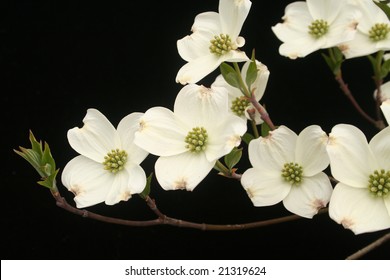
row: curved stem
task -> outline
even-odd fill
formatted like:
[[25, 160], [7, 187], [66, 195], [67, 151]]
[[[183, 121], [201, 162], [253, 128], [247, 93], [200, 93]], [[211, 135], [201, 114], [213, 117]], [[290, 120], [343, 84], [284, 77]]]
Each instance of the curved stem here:
[[353, 260], [360, 259], [360, 258], [376, 248], [377, 248], [384, 244], [385, 242], [390, 241], [390, 233], [388, 233], [383, 236], [370, 244], [367, 246], [359, 250], [345, 259], [349, 260]]
[[354, 97], [349, 89], [347, 84], [344, 81], [341, 72], [339, 72], [336, 76], [335, 74], [335, 78], [339, 85], [342, 91], [345, 95], [347, 97], [358, 112], [361, 115], [368, 121], [376, 127], [379, 128], [380, 124], [378, 124], [378, 122], [367, 114], [360, 106]]
[[[261, 221], [239, 224], [227, 224], [221, 225], [217, 224], [197, 223], [172, 218], [162, 213], [157, 207], [154, 200], [147, 196], [145, 200], [150, 209], [156, 214], [157, 218], [152, 220], [140, 221], [128, 220], [104, 216], [85, 210], [76, 208], [68, 203], [65, 198], [62, 197], [59, 192], [53, 192], [52, 194], [56, 201], [56, 205], [71, 213], [84, 217], [108, 223], [128, 226], [137, 227], [143, 227], [161, 225], [169, 225], [179, 227], [190, 228], [208, 231], [224, 231], [241, 230], [268, 226], [281, 223], [302, 219], [302, 217], [297, 215], [293, 215]], [[326, 213], [328, 208], [322, 208], [317, 214]]]

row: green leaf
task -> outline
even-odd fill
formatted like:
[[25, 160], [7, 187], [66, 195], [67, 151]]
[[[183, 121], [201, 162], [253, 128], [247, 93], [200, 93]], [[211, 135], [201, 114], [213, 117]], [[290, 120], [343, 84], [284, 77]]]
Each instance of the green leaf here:
[[19, 147], [20, 151], [14, 149], [14, 152], [23, 158], [32, 165], [41, 177], [41, 181], [37, 183], [41, 185], [56, 190], [56, 177], [58, 173], [58, 168], [56, 171], [56, 165], [48, 144], [45, 141], [44, 146], [41, 141], [38, 142], [32, 132], [30, 131], [29, 139], [31, 143], [31, 149]]
[[252, 51], [251, 63], [250, 63], [246, 73], [246, 81], [245, 81], [249, 90], [250, 92], [251, 90], [251, 86], [255, 81], [256, 80], [258, 75], [258, 71], [256, 63], [255, 54], [255, 50]]
[[242, 156], [242, 148], [240, 148], [234, 147], [231, 152], [224, 157], [224, 161], [226, 165], [229, 169], [230, 170], [239, 162]]
[[374, 3], [381, 8], [385, 13], [390, 20], [390, 7], [387, 5], [388, 1], [380, 1], [379, 3], [377, 2]]
[[143, 191], [139, 194], [141, 198], [145, 199], [149, 196], [151, 189], [151, 183], [153, 176], [153, 172], [152, 172], [147, 179], [145, 187]]
[[244, 142], [248, 145], [249, 145], [250, 141], [251, 141], [256, 138], [251, 134], [249, 133], [246, 133], [241, 137]]
[[232, 86], [236, 88], [240, 89], [240, 85], [239, 78], [237, 73], [233, 67], [224, 62], [220, 65], [220, 70], [222, 75], [227, 83]]

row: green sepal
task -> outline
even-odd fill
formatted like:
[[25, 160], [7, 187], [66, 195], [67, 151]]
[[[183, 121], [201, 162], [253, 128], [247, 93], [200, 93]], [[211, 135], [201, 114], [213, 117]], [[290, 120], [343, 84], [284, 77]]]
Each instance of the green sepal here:
[[261, 135], [262, 137], [266, 137], [270, 134], [269, 133], [271, 130], [270, 126], [265, 122], [264, 121], [261, 125]]
[[339, 73], [340, 73], [341, 66], [344, 60], [343, 57], [343, 55], [339, 48], [335, 47], [331, 49], [329, 49], [330, 54], [331, 52], [333, 56], [322, 53], [322, 57], [323, 57], [326, 63], [334, 75], [336, 75]]
[[56, 181], [55, 179], [59, 171], [59, 169], [57, 169], [49, 176], [45, 178], [42, 178], [43, 180], [37, 182], [38, 184], [48, 188], [51, 189], [57, 188], [56, 187]]
[[251, 92], [251, 86], [255, 81], [256, 80], [258, 75], [258, 71], [255, 58], [255, 52], [253, 49], [251, 61], [247, 70], [246, 75], [246, 81], [245, 81], [250, 92]]
[[381, 77], [382, 79], [386, 77], [390, 71], [390, 59], [385, 61], [384, 61], [381, 67]]
[[224, 157], [224, 161], [226, 165], [229, 169], [230, 170], [239, 162], [242, 156], [242, 148], [240, 148], [234, 147], [231, 152]]
[[251, 140], [252, 141], [254, 139], [255, 139], [254, 135], [253, 135], [249, 133], [245, 133], [241, 138], [248, 146]]
[[147, 178], [145, 187], [144, 189], [139, 195], [142, 199], [147, 200], [145, 199], [149, 196], [151, 189], [151, 183], [153, 176], [153, 171]]
[[220, 70], [223, 77], [228, 84], [236, 88], [240, 89], [240, 80], [237, 73], [233, 67], [228, 64], [224, 62], [220, 64]]
[[38, 173], [42, 179], [42, 180], [37, 183], [51, 189], [56, 189], [56, 176], [58, 173], [59, 169], [56, 169], [56, 165], [48, 144], [45, 141], [44, 144], [40, 141], [38, 142], [32, 132], [31, 130], [29, 134], [29, 138], [31, 145], [31, 150], [23, 147], [19, 147], [20, 151], [14, 149], [14, 152], [22, 157], [33, 166], [33, 167]]

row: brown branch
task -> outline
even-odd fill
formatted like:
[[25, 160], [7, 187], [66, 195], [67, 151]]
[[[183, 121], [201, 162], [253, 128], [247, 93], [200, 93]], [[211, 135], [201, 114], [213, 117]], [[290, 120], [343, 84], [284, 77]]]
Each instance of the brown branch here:
[[[61, 196], [59, 192], [52, 192], [53, 195], [56, 201], [57, 206], [69, 212], [82, 217], [96, 220], [108, 223], [136, 227], [144, 227], [160, 225], [169, 225], [178, 227], [198, 229], [206, 231], [224, 231], [239, 230], [262, 227], [296, 220], [303, 218], [297, 215], [293, 215], [261, 221], [239, 224], [228, 224], [222, 225], [216, 224], [196, 223], [169, 217], [162, 213], [157, 207], [154, 200], [147, 196], [145, 200], [150, 209], [155, 213], [158, 218], [152, 220], [138, 221], [109, 217], [97, 214], [83, 209], [79, 209], [69, 204], [64, 197]], [[327, 212], [327, 208], [323, 208], [317, 213], [319, 214]]]
[[335, 78], [338, 83], [340, 87], [340, 88], [344, 94], [350, 101], [355, 108], [362, 117], [379, 129], [383, 129], [384, 125], [384, 123], [380, 121], [378, 121], [374, 119], [365, 112], [360, 106], [352, 94], [348, 86], [344, 81], [341, 74], [337, 75], [335, 75]]
[[251, 97], [249, 98], [248, 99], [259, 113], [261, 117], [262, 120], [269, 126], [271, 130], [275, 130], [276, 128], [271, 119], [267, 111], [266, 110], [256, 99], [256, 98], [253, 91], [251, 94]]
[[347, 257], [346, 260], [355, 260], [360, 259], [360, 258], [376, 248], [380, 247], [382, 245], [386, 242], [390, 240], [390, 233], [385, 234], [385, 235], [373, 242], [367, 246], [359, 250], [353, 254]]

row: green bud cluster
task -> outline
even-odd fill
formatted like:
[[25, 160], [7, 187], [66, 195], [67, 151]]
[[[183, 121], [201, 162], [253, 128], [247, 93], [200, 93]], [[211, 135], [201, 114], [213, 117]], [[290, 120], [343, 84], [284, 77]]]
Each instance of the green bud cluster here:
[[328, 25], [327, 21], [320, 19], [312, 22], [310, 26], [308, 27], [309, 31], [310, 36], [311, 35], [316, 39], [318, 39], [327, 33], [329, 29], [329, 25]]
[[211, 53], [215, 54], [219, 56], [223, 55], [232, 50], [233, 49], [231, 39], [229, 35], [221, 34], [219, 36], [217, 35], [214, 36], [214, 39], [210, 40], [210, 42], [211, 44], [209, 48]]
[[383, 170], [377, 171], [379, 170], [375, 170], [374, 173], [369, 176], [369, 183], [368, 187], [369, 191], [377, 197], [386, 197], [389, 195], [390, 191], [390, 171], [386, 171], [382, 169]]
[[289, 163], [284, 164], [284, 166], [281, 173], [282, 176], [285, 180], [286, 181], [292, 184], [298, 184], [302, 182], [303, 172], [303, 167], [296, 163], [291, 162]]
[[388, 24], [384, 23], [376, 23], [369, 31], [369, 38], [373, 41], [375, 42], [380, 41], [386, 39], [387, 35], [390, 31], [390, 28]]
[[194, 152], [200, 152], [205, 150], [208, 136], [206, 129], [202, 127], [194, 127], [188, 134], [185, 139], [185, 142], [188, 144], [185, 146], [189, 151]]
[[103, 161], [104, 168], [114, 174], [123, 169], [126, 162], [128, 156], [126, 151], [117, 149], [115, 151], [114, 149], [107, 153], [107, 154], [104, 158], [104, 163]]
[[247, 99], [239, 97], [237, 97], [232, 103], [231, 110], [238, 116], [243, 116], [245, 112], [245, 108], [247, 108], [248, 107], [250, 103]]

